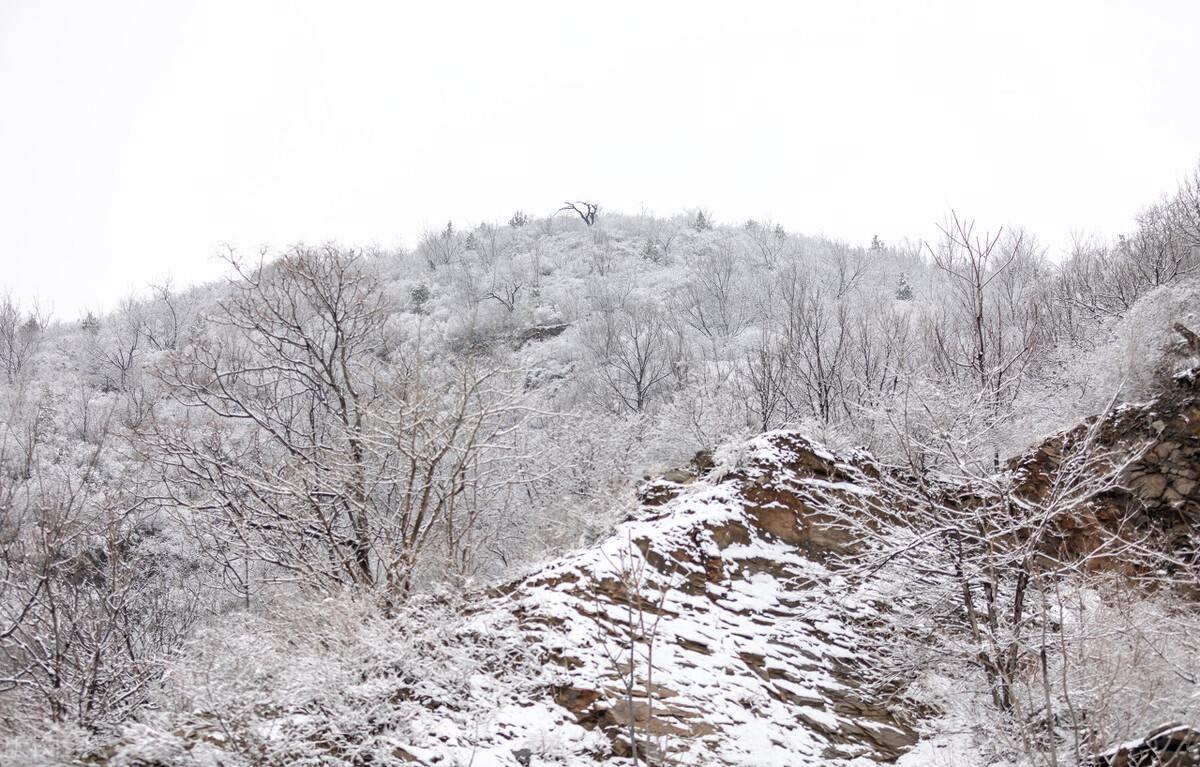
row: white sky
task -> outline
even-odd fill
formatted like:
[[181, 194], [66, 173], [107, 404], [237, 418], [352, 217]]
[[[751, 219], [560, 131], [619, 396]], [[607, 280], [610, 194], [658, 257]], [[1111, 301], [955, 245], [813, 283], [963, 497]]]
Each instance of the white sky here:
[[702, 205], [721, 223], [769, 217], [793, 231], [830, 234], [855, 242], [929, 236], [951, 207], [989, 227], [1022, 224], [1056, 253], [1067, 245], [1072, 229], [1111, 235], [1130, 229], [1136, 210], [1172, 189], [1200, 162], [1200, 2], [771, 2], [502, 2], [409, 2], [367, 3], [0, 0], [0, 288], [53, 303], [58, 318], [112, 307], [120, 297], [168, 275], [183, 284], [219, 274], [213, 255], [223, 241], [249, 248], [336, 239], [347, 244], [414, 245], [423, 230], [508, 219], [515, 209], [546, 216], [568, 199], [588, 199], [612, 210], [669, 214]]

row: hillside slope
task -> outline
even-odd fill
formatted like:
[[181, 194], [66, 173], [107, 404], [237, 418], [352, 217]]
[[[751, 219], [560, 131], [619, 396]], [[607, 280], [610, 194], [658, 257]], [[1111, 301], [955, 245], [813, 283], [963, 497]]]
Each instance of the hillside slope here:
[[843, 461], [796, 433], [774, 431], [743, 445], [734, 470], [713, 469], [704, 479], [677, 473], [646, 486], [642, 505], [605, 542], [548, 564], [516, 583], [448, 609], [420, 599], [378, 633], [364, 634], [365, 616], [335, 619], [332, 605], [281, 630], [274, 647], [251, 628], [227, 626], [216, 658], [240, 657], [246, 681], [240, 692], [201, 693], [205, 670], [195, 665], [175, 671], [176, 685], [188, 690], [186, 714], [152, 716], [92, 759], [111, 765], [141, 764], [410, 763], [429, 765], [579, 764], [616, 759], [629, 763], [631, 718], [640, 755], [654, 762], [742, 765], [867, 764], [893, 760], [916, 742], [911, 717], [861, 689], [860, 670], [871, 662], [862, 629], [875, 610], [824, 559], [850, 542], [834, 528], [823, 526], [818, 508], [838, 498], [873, 493], [869, 460]]
[[[263, 648], [264, 631], [227, 625], [221, 647], [207, 646], [225, 680], [235, 676], [228, 664], [242, 663], [246, 686], [235, 692], [206, 689], [213, 666], [183, 665], [175, 672], [175, 714], [150, 715], [92, 760], [110, 765], [353, 764], [483, 765], [631, 763], [634, 749], [652, 764], [763, 765], [870, 765], [882, 762], [1021, 763], [977, 752], [999, 735], [977, 717], [956, 737], [931, 725], [946, 712], [914, 682], [926, 671], [956, 685], [961, 701], [983, 694], [969, 679], [930, 666], [883, 685], [877, 672], [891, 645], [920, 641], [921, 633], [885, 635], [913, 613], [899, 595], [909, 584], [874, 582], [844, 563], [863, 546], [853, 520], [866, 509], [895, 510], [912, 501], [903, 475], [885, 470], [863, 452], [839, 457], [794, 431], [762, 434], [712, 461], [701, 459], [642, 487], [640, 504], [604, 542], [549, 563], [524, 578], [461, 603], [447, 596], [420, 598], [385, 620], [369, 604], [350, 612], [333, 601], [276, 628], [275, 645]], [[1090, 557], [1102, 530], [1137, 526], [1142, 544], [1154, 543], [1176, 574], [1187, 568], [1197, 497], [1192, 476], [1200, 449], [1200, 412], [1194, 376], [1183, 375], [1174, 389], [1144, 406], [1126, 406], [1100, 419], [1097, 433], [1107, 450], [1137, 451], [1116, 488], [1054, 520], [1049, 541], [1071, 560]], [[1154, 626], [1124, 592], [1141, 651], [1128, 670], [1145, 688], [1119, 687], [1115, 675], [1081, 747], [1094, 753], [1165, 721], [1195, 714], [1186, 698], [1161, 687], [1143, 700], [1160, 669], [1151, 655], [1158, 653], [1172, 675], [1186, 679], [1194, 664], [1178, 641], [1195, 610], [1172, 601], [1173, 645], [1153, 645]], [[1047, 441], [1011, 464], [1021, 495], [1032, 498], [1043, 492], [1085, 427]], [[1097, 579], [1078, 587], [1065, 566], [1060, 582], [1079, 597], [1080, 608], [1060, 607], [1051, 630], [1064, 647], [1095, 653], [1067, 628], [1099, 610], [1106, 593]], [[1125, 636], [1109, 622], [1099, 645], [1118, 653]], [[1115, 726], [1100, 724], [1126, 703], [1138, 709]], [[934, 627], [940, 633], [963, 632], [961, 615]], [[1039, 626], [1052, 613], [1031, 611], [1025, 625]], [[1082, 675], [1090, 668], [1082, 661], [1061, 673]], [[1074, 690], [1076, 707], [1090, 705], [1083, 690]]]

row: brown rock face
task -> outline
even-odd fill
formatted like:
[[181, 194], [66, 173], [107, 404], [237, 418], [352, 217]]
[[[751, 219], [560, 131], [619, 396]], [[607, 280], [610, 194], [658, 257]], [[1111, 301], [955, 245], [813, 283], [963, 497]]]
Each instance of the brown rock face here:
[[755, 764], [763, 760], [831, 764], [864, 756], [883, 762], [894, 760], [916, 742], [916, 734], [885, 702], [866, 699], [857, 678], [859, 637], [856, 621], [871, 611], [865, 606], [831, 612], [817, 584], [834, 576], [826, 562], [830, 555], [852, 550], [856, 542], [832, 517], [819, 511], [840, 500], [855, 504], [877, 470], [871, 467], [842, 462], [796, 434], [776, 433], [759, 438], [747, 466], [714, 482], [681, 476], [648, 484], [644, 509], [599, 548], [560, 561], [518, 584], [508, 597], [519, 602], [528, 641], [555, 649], [546, 656], [554, 664], [569, 657], [552, 695], [582, 726], [607, 733], [615, 756], [632, 754], [634, 740], [640, 754], [659, 760], [718, 765]]
[[[1094, 448], [1110, 460], [1119, 460], [1132, 454], [1140, 456], [1125, 468], [1117, 487], [1092, 499], [1086, 508], [1075, 509], [1057, 519], [1056, 555], [1068, 557], [1088, 557], [1120, 530], [1147, 538], [1175, 557], [1195, 550], [1196, 526], [1200, 521], [1200, 392], [1196, 391], [1200, 378], [1180, 375], [1175, 386], [1147, 406], [1121, 408], [1104, 416], [1098, 425], [1093, 421], [1050, 439], [1028, 453], [1009, 462], [1010, 469], [1023, 473], [1022, 494], [1035, 499], [1046, 498], [1052, 476], [1061, 468], [1064, 454], [1085, 437], [1089, 428], [1097, 425]], [[1130, 563], [1093, 558], [1092, 566], [1128, 568]]]
[[1163, 727], [1143, 738], [1123, 745], [1107, 753], [1095, 757], [1088, 762], [1089, 767], [1197, 767], [1200, 763], [1200, 733], [1187, 726], [1174, 724]]

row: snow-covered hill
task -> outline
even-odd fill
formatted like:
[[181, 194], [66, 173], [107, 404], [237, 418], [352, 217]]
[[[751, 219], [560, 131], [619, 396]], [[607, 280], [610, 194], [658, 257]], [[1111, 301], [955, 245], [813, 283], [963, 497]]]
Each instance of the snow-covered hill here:
[[[107, 764], [560, 764], [640, 758], [710, 764], [967, 763], [1077, 762], [1166, 725], [1196, 721], [1194, 633], [1200, 485], [1195, 378], [1171, 376], [1200, 357], [1193, 310], [1200, 294], [1191, 251], [1164, 251], [1176, 271], [1147, 283], [1144, 247], [1082, 253], [1057, 268], [1020, 235], [981, 247], [963, 221], [939, 243], [860, 248], [758, 222], [712, 227], [708, 221], [608, 215], [591, 226], [561, 218], [433, 233], [411, 252], [297, 246], [268, 264], [229, 254], [240, 279], [179, 294], [165, 286], [151, 299], [69, 328], [7, 306], [0, 452], [0, 761], [68, 763], [87, 753]], [[1106, 407], [1108, 414], [1006, 463], [1029, 443]]]

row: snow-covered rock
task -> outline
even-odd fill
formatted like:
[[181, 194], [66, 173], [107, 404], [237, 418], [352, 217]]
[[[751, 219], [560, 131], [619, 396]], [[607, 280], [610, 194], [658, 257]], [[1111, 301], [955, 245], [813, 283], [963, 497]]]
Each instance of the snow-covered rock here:
[[[652, 762], [741, 765], [863, 764], [894, 760], [917, 740], [908, 718], [863, 691], [857, 672], [865, 663], [861, 625], [871, 620], [873, 607], [852, 597], [843, 577], [824, 560], [853, 543], [820, 509], [841, 494], [856, 496], [870, 491], [869, 467], [840, 462], [830, 453], [796, 434], [776, 431], [752, 441], [745, 464], [715, 480], [676, 485], [676, 495], [664, 502], [656, 484], [653, 506], [645, 506], [600, 546], [562, 558], [503, 590], [473, 617], [472, 630], [482, 633], [507, 631], [514, 614], [525, 642], [546, 660], [547, 699], [570, 714], [554, 716], [555, 726], [515, 740], [532, 749], [537, 764], [537, 738], [583, 743], [578, 727], [605, 735], [596, 758], [632, 756], [631, 737]], [[507, 731], [520, 732], [529, 722], [506, 722]]]

